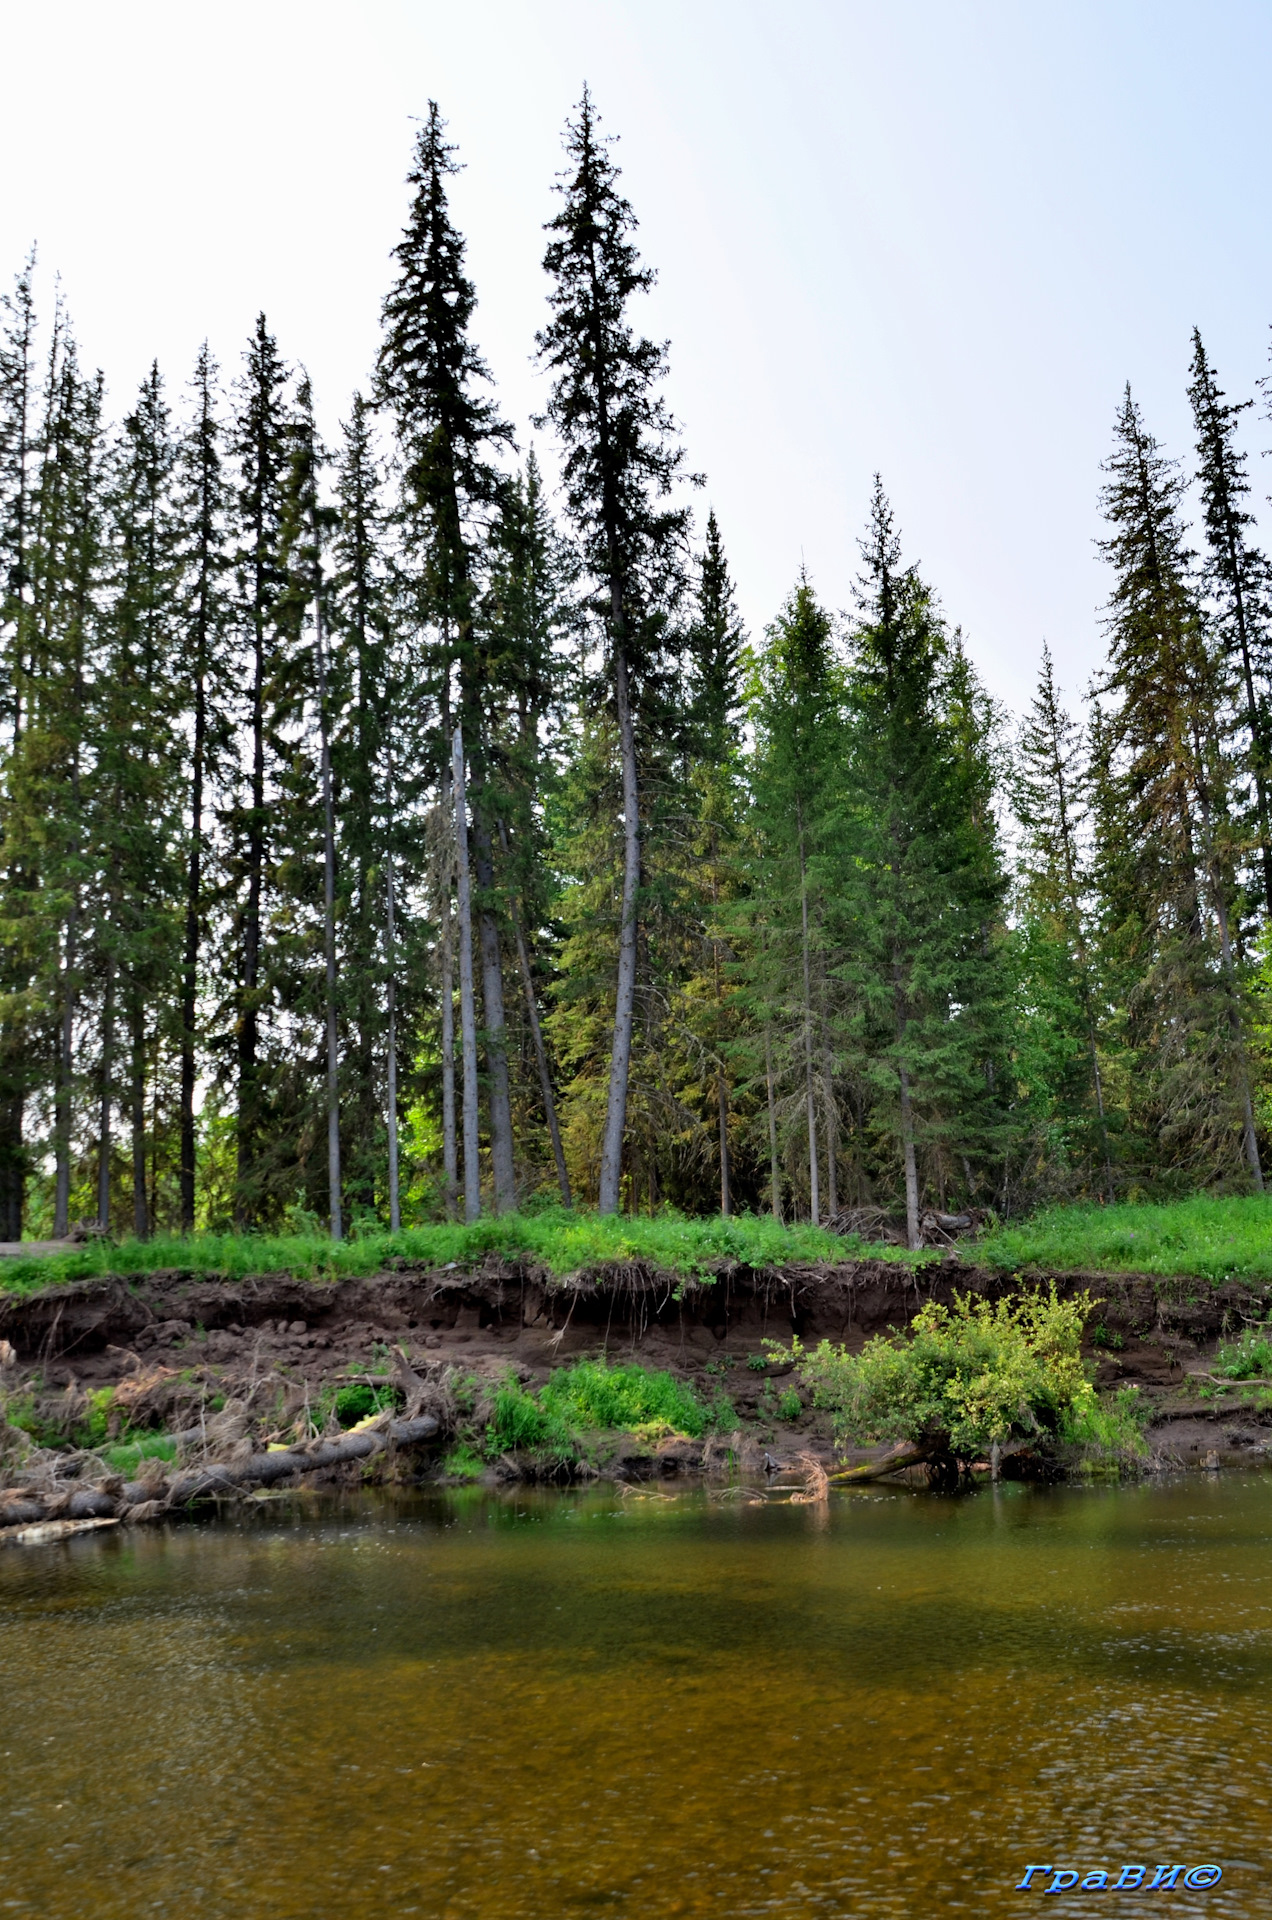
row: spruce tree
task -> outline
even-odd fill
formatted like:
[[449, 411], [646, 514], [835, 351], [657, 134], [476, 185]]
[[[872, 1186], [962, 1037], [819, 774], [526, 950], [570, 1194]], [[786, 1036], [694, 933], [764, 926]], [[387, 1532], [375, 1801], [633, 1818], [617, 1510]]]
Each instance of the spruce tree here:
[[[489, 1084], [490, 1142], [496, 1212], [513, 1207], [516, 1196], [497, 894], [494, 887], [492, 798], [482, 702], [483, 660], [478, 618], [482, 543], [487, 520], [504, 484], [493, 457], [513, 436], [482, 387], [490, 375], [469, 334], [476, 294], [464, 271], [464, 241], [450, 220], [446, 182], [458, 169], [436, 103], [431, 101], [408, 179], [414, 191], [409, 224], [394, 252], [398, 276], [383, 305], [384, 332], [377, 364], [376, 397], [393, 415], [403, 466], [402, 515], [407, 544], [422, 568], [420, 604], [441, 635], [438, 696], [448, 723], [451, 673], [458, 669], [460, 725], [467, 756], [465, 775], [472, 812], [471, 851], [480, 944]], [[470, 1099], [465, 1135], [465, 1188], [469, 1213], [479, 1200], [476, 1184], [478, 1143]], [[475, 1086], [476, 1060], [465, 1058], [465, 1083]], [[468, 925], [460, 919], [461, 967], [467, 952]], [[439, 770], [455, 756], [448, 739], [439, 758]], [[456, 794], [457, 820], [466, 822], [467, 808]], [[468, 849], [459, 849], [461, 865], [467, 866]]]
[[628, 309], [654, 282], [630, 237], [636, 224], [587, 90], [566, 131], [567, 170], [556, 184], [563, 203], [547, 227], [551, 237], [544, 258], [552, 317], [537, 339], [540, 362], [554, 376], [547, 412], [563, 443], [565, 495], [591, 589], [589, 601], [603, 634], [619, 763], [623, 848], [610, 1071], [599, 1176], [599, 1209], [612, 1214], [619, 1206], [637, 984], [641, 873], [641, 800], [639, 768], [642, 710], [656, 709], [671, 662], [668, 618], [682, 588], [687, 513], [665, 503], [684, 460], [660, 389], [667, 359], [665, 347], [635, 333]]
[[237, 387], [231, 442], [237, 465], [235, 574], [238, 622], [247, 657], [246, 737], [249, 763], [230, 808], [231, 882], [234, 888], [234, 1042], [236, 1089], [236, 1221], [241, 1227], [255, 1223], [261, 1209], [265, 1095], [261, 1071], [261, 1015], [264, 1001], [262, 937], [270, 856], [271, 822], [267, 801], [269, 687], [282, 596], [286, 583], [282, 555], [284, 484], [288, 457], [286, 384], [289, 376], [261, 313], [245, 355], [245, 368]]
[[206, 343], [200, 350], [191, 384], [194, 407], [178, 453], [183, 572], [179, 651], [181, 701], [189, 720], [187, 837], [180, 1033], [179, 1192], [182, 1231], [194, 1229], [196, 1202], [196, 1131], [194, 1101], [198, 1072], [198, 1016], [202, 947], [206, 917], [207, 794], [228, 745], [224, 689], [229, 612], [226, 512], [228, 503], [222, 451], [223, 427], [217, 411], [217, 369]]
[[1195, 328], [1189, 395], [1197, 437], [1197, 475], [1201, 496], [1206, 543], [1205, 576], [1215, 611], [1214, 628], [1224, 656], [1240, 673], [1239, 713], [1244, 739], [1243, 759], [1253, 783], [1260, 862], [1260, 889], [1266, 914], [1272, 918], [1272, 825], [1268, 788], [1272, 772], [1272, 746], [1268, 714], [1267, 562], [1249, 540], [1255, 517], [1242, 504], [1250, 490], [1245, 456], [1235, 444], [1239, 415], [1254, 403], [1227, 403]]
[[871, 1089], [871, 1125], [882, 1148], [895, 1150], [903, 1172], [908, 1244], [920, 1245], [920, 1212], [925, 1185], [941, 1200], [952, 1183], [972, 1190], [990, 1175], [999, 1194], [1007, 1194], [1005, 1050], [999, 952], [1005, 887], [993, 811], [992, 718], [957, 638], [949, 635], [929, 592], [913, 569], [903, 568], [891, 510], [876, 478], [849, 680], [850, 792], [842, 880], [835, 896], [847, 920], [836, 971], [852, 996], [857, 1069]]
[[1248, 1052], [1232, 957], [1232, 882], [1225, 824], [1231, 809], [1222, 756], [1217, 750], [1215, 665], [1207, 652], [1181, 514], [1182, 478], [1145, 428], [1128, 386], [1119, 415], [1101, 503], [1111, 530], [1101, 547], [1115, 575], [1107, 616], [1110, 655], [1101, 686], [1117, 701], [1109, 713], [1108, 794], [1101, 811], [1106, 831], [1125, 841], [1129, 857], [1107, 861], [1124, 885], [1113, 911], [1126, 932], [1135, 977], [1127, 1037], [1139, 1058], [1132, 1092], [1161, 1170], [1194, 1181], [1224, 1174], [1233, 1153], [1243, 1153], [1256, 1184], [1262, 1181], [1250, 1099]]

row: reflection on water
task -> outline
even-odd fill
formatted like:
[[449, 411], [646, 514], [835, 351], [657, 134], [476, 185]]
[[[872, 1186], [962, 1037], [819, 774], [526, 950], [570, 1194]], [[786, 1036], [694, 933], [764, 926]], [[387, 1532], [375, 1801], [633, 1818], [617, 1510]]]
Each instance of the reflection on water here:
[[237, 1920], [358, 1920], [369, 1915], [515, 1920], [595, 1914], [748, 1916], [1012, 1914], [1038, 1911], [1041, 1894], [1013, 1890], [1026, 1861], [1118, 1870], [1123, 1862], [1224, 1863], [1224, 1881], [1211, 1892], [1045, 1896], [1042, 1912], [1123, 1911], [1272, 1916], [1272, 1879], [1265, 1877], [1272, 1796], [1272, 1479], [1250, 1475], [1129, 1489], [1011, 1490], [949, 1500], [878, 1490], [833, 1498], [828, 1510], [605, 1492], [346, 1508], [267, 1508], [236, 1524], [89, 1535], [60, 1548], [0, 1553], [0, 1916], [232, 1916]]

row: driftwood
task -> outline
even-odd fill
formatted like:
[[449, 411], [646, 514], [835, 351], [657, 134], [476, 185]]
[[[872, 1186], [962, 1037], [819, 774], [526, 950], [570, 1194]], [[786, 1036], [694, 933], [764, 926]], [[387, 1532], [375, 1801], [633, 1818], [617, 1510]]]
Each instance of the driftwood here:
[[878, 1460], [855, 1467], [838, 1471], [828, 1477], [834, 1485], [866, 1483], [917, 1464], [922, 1464], [931, 1459], [933, 1450], [930, 1446], [921, 1446], [903, 1441]]
[[[372, 1456], [390, 1445], [416, 1445], [437, 1435], [440, 1422], [430, 1414], [414, 1418], [391, 1420], [330, 1439], [195, 1467], [170, 1476], [154, 1471], [144, 1479], [126, 1482], [116, 1475], [93, 1486], [65, 1487], [53, 1494], [25, 1488], [0, 1492], [0, 1527], [29, 1526], [59, 1520], [149, 1519], [211, 1499]], [[199, 1436], [198, 1428], [178, 1438], [193, 1440]]]

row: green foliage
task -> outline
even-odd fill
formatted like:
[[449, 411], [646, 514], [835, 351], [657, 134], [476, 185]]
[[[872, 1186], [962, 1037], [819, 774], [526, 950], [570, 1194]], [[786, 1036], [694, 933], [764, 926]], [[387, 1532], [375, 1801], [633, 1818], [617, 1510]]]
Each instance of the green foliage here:
[[780, 1418], [788, 1422], [798, 1419], [803, 1410], [803, 1404], [797, 1389], [791, 1388], [782, 1393], [777, 1400], [777, 1413]]
[[825, 1340], [810, 1354], [796, 1341], [793, 1348], [801, 1378], [814, 1394], [814, 1404], [831, 1410], [840, 1443], [905, 1439], [966, 1460], [1008, 1438], [1056, 1435], [1067, 1418], [1079, 1417], [1096, 1399], [1079, 1355], [1082, 1330], [1093, 1303], [1086, 1292], [1063, 1302], [1052, 1289], [996, 1301], [957, 1295], [951, 1308], [930, 1301], [915, 1317], [908, 1331], [871, 1339], [857, 1356]]
[[366, 1383], [357, 1383], [340, 1388], [335, 1396], [334, 1411], [342, 1427], [352, 1427], [360, 1421], [396, 1404], [394, 1389], [374, 1387]]
[[977, 1262], [997, 1269], [1129, 1270], [1155, 1274], [1196, 1276], [1217, 1283], [1231, 1279], [1272, 1280], [1272, 1196], [1228, 1197], [1195, 1196], [1166, 1204], [1052, 1206], [1019, 1223], [994, 1225], [974, 1246]]
[[1125, 1386], [1110, 1393], [1079, 1400], [1065, 1409], [1060, 1426], [1060, 1439], [1080, 1449], [1085, 1464], [1114, 1466], [1132, 1463], [1144, 1457], [1148, 1451], [1144, 1431], [1152, 1409], [1136, 1386]]
[[1223, 1345], [1220, 1349], [1211, 1367], [1212, 1373], [1233, 1381], [1260, 1380], [1272, 1378], [1272, 1324], [1245, 1329], [1236, 1343]]
[[699, 1438], [713, 1422], [713, 1411], [688, 1386], [676, 1381], [667, 1371], [650, 1371], [638, 1364], [612, 1365], [603, 1360], [582, 1360], [554, 1373], [541, 1391], [542, 1403], [575, 1429], [635, 1429], [656, 1424]]
[[445, 1457], [442, 1464], [443, 1471], [448, 1477], [471, 1480], [479, 1479], [485, 1471], [485, 1461], [469, 1444], [464, 1443], [453, 1448]]
[[126, 1476], [134, 1473], [143, 1461], [153, 1459], [172, 1461], [176, 1456], [176, 1442], [170, 1435], [157, 1434], [140, 1434], [134, 1437], [100, 1449], [103, 1459], [112, 1471]]

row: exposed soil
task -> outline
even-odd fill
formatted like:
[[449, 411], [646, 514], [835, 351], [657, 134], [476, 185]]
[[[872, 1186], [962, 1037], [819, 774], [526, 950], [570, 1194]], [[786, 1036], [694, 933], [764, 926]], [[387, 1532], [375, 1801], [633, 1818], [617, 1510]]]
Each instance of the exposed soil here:
[[[419, 1375], [438, 1386], [439, 1412], [450, 1368], [491, 1386], [510, 1369], [529, 1387], [569, 1358], [600, 1353], [667, 1368], [709, 1395], [722, 1388], [736, 1408], [740, 1430], [733, 1447], [754, 1465], [806, 1451], [828, 1460], [831, 1440], [824, 1418], [809, 1412], [793, 1423], [779, 1419], [774, 1385], [790, 1368], [761, 1361], [765, 1340], [830, 1338], [856, 1348], [872, 1334], [904, 1325], [930, 1296], [948, 1302], [955, 1289], [998, 1296], [1020, 1283], [951, 1258], [920, 1271], [872, 1260], [766, 1270], [726, 1266], [705, 1284], [633, 1264], [558, 1283], [528, 1264], [488, 1259], [478, 1267], [440, 1270], [401, 1266], [374, 1277], [317, 1283], [274, 1273], [230, 1283], [168, 1271], [129, 1281], [109, 1277], [0, 1301], [0, 1337], [13, 1351], [0, 1379], [8, 1391], [34, 1390], [49, 1405], [110, 1384], [131, 1425], [183, 1430], [223, 1401], [276, 1408], [276, 1421], [292, 1418], [332, 1385], [384, 1374], [391, 1349], [402, 1346]], [[1135, 1384], [1155, 1403], [1150, 1442], [1161, 1464], [1216, 1465], [1257, 1458], [1272, 1448], [1272, 1411], [1197, 1397], [1215, 1346], [1267, 1312], [1270, 1301], [1250, 1287], [1073, 1272], [1055, 1277], [1062, 1294], [1089, 1288], [1102, 1303], [1091, 1316], [1100, 1385]], [[615, 1441], [606, 1466], [615, 1473], [692, 1470], [710, 1462], [712, 1441], [627, 1446]]]

